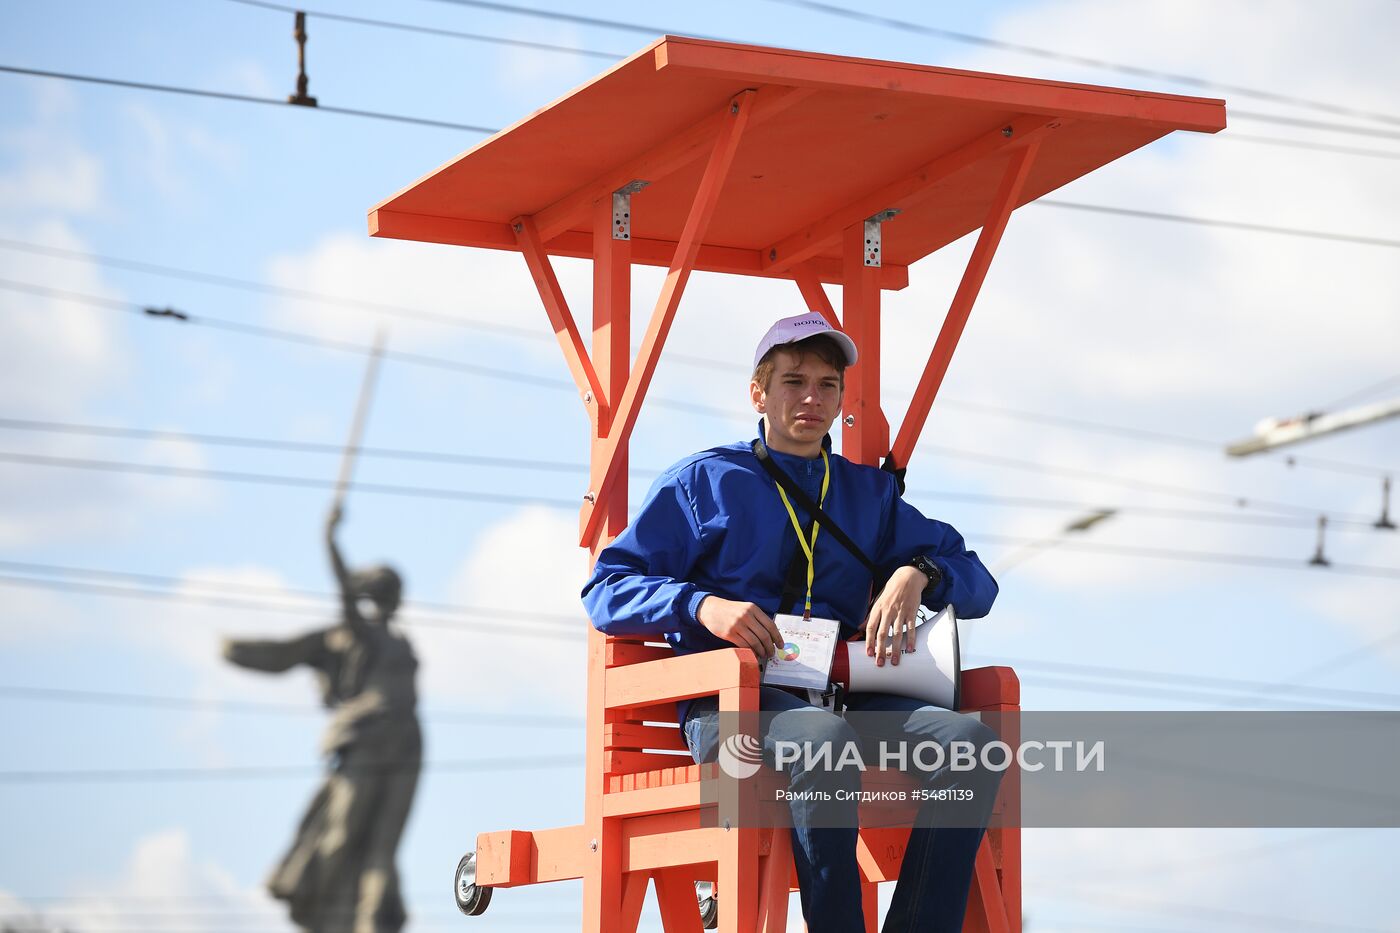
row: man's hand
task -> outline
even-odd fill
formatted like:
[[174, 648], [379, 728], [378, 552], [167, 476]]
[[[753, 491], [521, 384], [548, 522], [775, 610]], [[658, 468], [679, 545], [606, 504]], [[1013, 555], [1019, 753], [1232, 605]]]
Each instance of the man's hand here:
[[740, 647], [751, 648], [760, 659], [770, 658], [785, 643], [774, 621], [759, 607], [753, 603], [727, 600], [710, 594], [703, 599], [697, 610], [697, 620], [708, 630], [720, 638]]
[[896, 649], [889, 654], [891, 663], [898, 666], [901, 653], [914, 652], [916, 635], [916, 615], [920, 605], [922, 592], [928, 582], [928, 577], [918, 568], [907, 566], [900, 568], [891, 576], [874, 602], [865, 623], [861, 628], [865, 632], [866, 654], [875, 657], [877, 666], [883, 666], [886, 655], [892, 646]]

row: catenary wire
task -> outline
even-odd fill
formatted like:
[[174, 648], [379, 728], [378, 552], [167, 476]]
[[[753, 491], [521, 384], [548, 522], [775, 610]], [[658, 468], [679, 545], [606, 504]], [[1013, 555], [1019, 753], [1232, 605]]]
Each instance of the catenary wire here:
[[[325, 707], [308, 704], [273, 703], [222, 698], [188, 697], [112, 691], [5, 684], [0, 684], [0, 695], [14, 699], [172, 710], [281, 715], [294, 714], [325, 715]], [[427, 708], [418, 710], [419, 717], [430, 722], [538, 728], [582, 728], [582, 718], [502, 713], [475, 713]]]
[[[504, 335], [552, 343], [556, 338], [550, 333], [475, 319], [467, 319], [419, 309], [272, 285], [256, 281], [17, 240], [0, 238], [0, 247], [73, 260], [81, 259], [112, 267], [301, 299], [321, 303], [435, 321], [455, 326], [499, 332]], [[1219, 451], [1220, 441], [1135, 427], [1103, 423], [1052, 413], [1027, 411], [1011, 407], [943, 396], [937, 401], [941, 407], [961, 408], [1032, 423], [1051, 424], [1079, 430]], [[746, 367], [729, 362], [667, 351], [667, 362], [707, 369], [748, 375]], [[1293, 455], [1292, 460], [1299, 465], [1379, 476], [1389, 473], [1390, 469]], [[1372, 391], [1391, 384], [1392, 379], [1363, 391]]]
[[813, 0], [768, 0], [773, 2], [882, 26], [902, 31], [928, 35], [953, 41], [1138, 76], [1158, 79], [1315, 110], [1400, 125], [1400, 116], [1260, 89], [1075, 54], [937, 27]]
[[[1184, 509], [1130, 504], [1109, 505], [1075, 500], [1028, 496], [1013, 496], [950, 490], [909, 489], [907, 496], [1066, 511], [1085, 511], [1112, 507], [1115, 512], [1137, 516], [1309, 529], [1316, 527], [1314, 518]], [[344, 446], [327, 442], [296, 441], [155, 429], [40, 421], [0, 416], [0, 430], [22, 430], [86, 436], [187, 442], [252, 449], [341, 455]], [[372, 447], [356, 448], [359, 456], [416, 462], [442, 463], [586, 475], [587, 464], [545, 460]], [[1374, 523], [1359, 519], [1336, 518], [1331, 522], [1340, 530], [1372, 530]], [[630, 475], [655, 478], [661, 470], [629, 466]]]
[[1400, 240], [1306, 229], [1193, 216], [1041, 198], [1032, 202], [1030, 206], [1042, 206], [1105, 214], [1234, 230], [1255, 232], [1400, 249]]
[[[324, 620], [334, 616], [334, 608], [318, 609], [302, 605], [279, 604], [265, 600], [182, 592], [147, 587], [119, 586], [73, 580], [60, 580], [0, 573], [0, 585], [45, 589], [54, 591], [201, 605], [217, 608], [272, 612]], [[572, 630], [537, 622], [527, 621], [523, 629], [466, 620], [436, 619], [408, 615], [394, 617], [396, 622], [410, 628], [436, 628], [454, 631], [480, 631], [503, 637], [536, 637], [543, 633], [553, 637], [583, 637], [587, 631], [582, 621]]]
[[[323, 606], [339, 604], [339, 594], [324, 591], [276, 586], [240, 581], [219, 580], [196, 577], [178, 577], [148, 573], [59, 565], [29, 561], [0, 560], [0, 568], [11, 571], [66, 577], [97, 577], [103, 579], [181, 589], [191, 587], [227, 593], [244, 594], [251, 592], [277, 597], [311, 600]], [[420, 600], [404, 600], [401, 607], [409, 611], [424, 611], [501, 619], [534, 620], [572, 628], [577, 628], [584, 617], [578, 615]]]
[[1400, 375], [1392, 375], [1380, 381], [1350, 392], [1323, 405], [1322, 410], [1326, 411], [1390, 388], [1394, 386], [1400, 386]]
[[558, 52], [610, 60], [617, 60], [626, 56], [617, 53], [497, 36], [492, 36], [402, 22], [358, 17], [318, 10], [289, 6], [258, 0], [226, 0], [232, 3], [286, 13], [302, 13], [318, 19], [446, 37], [544, 51]]
[[[1319, 510], [1301, 506], [1154, 483], [1072, 468], [1048, 466], [1042, 463], [948, 448], [920, 445], [921, 449], [948, 456], [1045, 473], [1057, 473], [1213, 501], [1228, 501], [1236, 505], [1252, 505], [1298, 515], [1317, 515]], [[184, 315], [181, 323], [202, 324], [231, 331], [361, 354], [372, 351], [367, 345], [329, 340], [312, 335], [242, 324], [204, 317]], [[563, 380], [553, 379], [400, 351], [385, 351], [384, 355], [392, 359], [467, 372], [499, 379], [572, 390], [576, 386]], [[147, 313], [151, 310], [128, 302], [0, 279], [0, 287], [34, 294], [63, 298], [130, 313]], [[735, 413], [725, 409], [658, 397], [651, 400], [653, 406], [708, 415], [727, 420], [736, 420]], [[1363, 521], [1367, 517], [1331, 512], [1339, 519]], [[301, 485], [323, 482], [307, 480]]]
[[[498, 44], [611, 60], [622, 60], [626, 54], [587, 48], [534, 42], [505, 37], [462, 32], [401, 22], [362, 18], [333, 13], [303, 9], [306, 14], [328, 20]], [[1333, 146], [1297, 140], [1255, 136], [1231, 132], [1224, 137], [1240, 141], [1295, 148], [1309, 149], [1380, 158], [1400, 159], [1400, 153]], [[1221, 85], [1225, 89], [1278, 102], [1321, 109], [1327, 112], [1369, 116], [1366, 112], [1347, 107], [1263, 91], [1248, 90]], [[299, 12], [295, 7], [258, 0], [226, 0], [233, 3], [287, 13]], [[647, 27], [633, 29], [634, 25], [608, 21], [589, 20], [588, 25], [602, 25], [616, 28], [623, 27], [649, 35], [661, 35]], [[556, 18], [550, 11], [530, 10], [525, 8], [497, 6], [494, 9]], [[1183, 76], [1162, 74], [1157, 76], [1191, 82], [1200, 80]], [[1200, 82], [1206, 86], [1216, 86], [1215, 82]]]
[[[105, 783], [297, 778], [324, 774], [324, 769], [318, 766], [295, 765], [249, 766], [122, 768], [104, 768], [45, 770], [32, 769], [0, 771], [0, 784]], [[568, 755], [466, 759], [448, 759], [418, 763], [389, 760], [358, 765], [341, 765], [346, 770], [360, 770], [366, 773], [389, 773], [419, 767], [425, 772], [480, 773], [493, 771], [546, 769], [583, 763], [583, 755]]]
[[[183, 325], [200, 326], [222, 331], [357, 354], [377, 352], [386, 359], [546, 388], [574, 391], [576, 387], [572, 382], [562, 379], [540, 376], [418, 353], [391, 349], [377, 350], [368, 345], [305, 333], [256, 325], [144, 306], [130, 302], [4, 279], [0, 279], [0, 288], [41, 296], [58, 298], [137, 315], [175, 318]], [[654, 406], [732, 420], [737, 416], [731, 411], [716, 407], [657, 397], [651, 401]]]
[[[488, 127], [326, 105], [311, 107], [296, 105], [277, 98], [264, 98], [236, 93], [143, 82], [0, 64], [0, 72], [157, 92], [270, 105], [289, 106], [338, 114], [457, 130], [463, 130], [491, 135], [500, 131], [499, 127]], [[1232, 110], [1232, 119], [1267, 123], [1375, 138], [1400, 139], [1400, 133], [1352, 125], [1293, 118], [1279, 115]], [[1281, 140], [1268, 140], [1265, 144], [1293, 148], [1316, 148], [1319, 144], [1297, 143]], [[1251, 137], [1241, 136], [1241, 141], [1251, 141]], [[1263, 141], [1262, 137], [1252, 137], [1253, 141]], [[1378, 155], [1369, 150], [1365, 155]]]
[[[1006, 658], [1009, 663], [1052, 671], [1069, 671], [1079, 674], [1072, 679], [1033, 674], [1027, 682], [1055, 686], [1070, 686], [1092, 692], [1144, 695], [1218, 702], [1222, 696], [1234, 703], [1241, 701], [1240, 693], [1260, 697], [1279, 692], [1305, 693], [1328, 698], [1365, 699], [1374, 703], [1394, 703], [1398, 697], [1378, 692], [1346, 690], [1195, 675], [1181, 675], [1121, 668], [1067, 665], [1061, 662]], [[225, 609], [267, 609], [280, 612], [293, 611], [279, 606], [270, 606], [256, 600], [200, 599], [198, 595], [165, 590], [104, 586], [68, 580], [48, 580], [0, 575], [0, 585], [53, 585], [48, 588], [93, 595], [134, 597], [212, 605]], [[1168, 683], [1192, 682], [1218, 689], [1211, 692], [1178, 688], [1113, 683], [1122, 679], [1155, 680]], [[96, 576], [138, 576], [150, 579], [176, 579], [102, 571], [91, 571]], [[71, 699], [83, 693], [78, 691], [63, 691], [64, 696]], [[155, 703], [173, 703], [175, 698], [154, 698]], [[570, 634], [582, 635], [584, 626], [579, 624]], [[1234, 694], [1221, 694], [1220, 688], [1232, 690]], [[1332, 708], [1356, 708], [1354, 704]], [[540, 622], [550, 618], [541, 615]], [[71, 572], [74, 568], [60, 568]]]
[[[1318, 687], [1304, 687], [1288, 681], [1274, 683], [1205, 675], [1158, 672], [1120, 667], [1105, 667], [1048, 660], [1004, 658], [1009, 663], [1019, 666], [1041, 667], [1047, 671], [1125, 677], [1171, 683], [1189, 682], [1208, 687], [1223, 687], [1260, 694], [1304, 691], [1334, 699], [1364, 700], [1381, 703], [1400, 703], [1400, 694]], [[225, 593], [276, 596], [295, 595], [319, 599], [325, 607], [331, 605], [334, 595], [318, 591], [289, 589], [240, 581], [224, 581], [21, 561], [0, 560], [0, 569], [30, 574], [71, 578], [85, 577], [143, 584], [182, 595], [192, 586], [214, 588]], [[413, 601], [405, 604], [406, 609], [422, 606], [436, 606], [459, 613], [488, 615], [562, 626], [566, 630], [576, 632], [584, 628], [582, 617], [533, 611], [492, 609], [483, 607]]]
[[287, 107], [381, 120], [489, 134], [496, 132], [493, 128], [438, 120], [319, 104], [313, 107], [293, 104], [284, 99], [260, 97], [237, 93], [185, 87], [22, 67], [0, 63], [0, 72], [102, 85], [183, 95]]
[[[120, 474], [164, 476], [221, 482], [245, 483], [296, 488], [333, 489], [336, 483], [323, 478], [212, 469], [0, 451], [0, 461], [30, 466], [90, 470]], [[521, 496], [482, 491], [372, 483], [357, 481], [351, 485], [357, 492], [423, 499], [500, 504], [537, 504], [568, 509], [576, 507], [576, 501], [539, 496]], [[1290, 519], [1280, 516], [1259, 516], [1203, 512], [1198, 510], [1164, 509], [1147, 506], [1124, 506], [1121, 511], [1146, 517], [1223, 522], [1309, 529], [1314, 527], [1314, 520]], [[969, 493], [910, 490], [909, 496], [991, 502], [1074, 511], [1103, 507], [1085, 503], [1027, 497], [1008, 497]], [[1360, 518], [1333, 517], [1338, 529], [1370, 529], [1371, 522]], [[1093, 474], [1098, 481], [1113, 482], [1121, 479], [1107, 474]], [[1192, 491], [1184, 487], [1168, 487], [1164, 490], [1180, 495]], [[996, 461], [1006, 458], [968, 454], [977, 459]], [[1261, 504], [1269, 508], [1281, 508], [1282, 504]], [[1299, 507], [1299, 514], [1316, 515]], [[1128, 484], [1138, 482], [1124, 478], [1121, 482]], [[1046, 467], [1043, 472], [1054, 472], [1054, 468]]]

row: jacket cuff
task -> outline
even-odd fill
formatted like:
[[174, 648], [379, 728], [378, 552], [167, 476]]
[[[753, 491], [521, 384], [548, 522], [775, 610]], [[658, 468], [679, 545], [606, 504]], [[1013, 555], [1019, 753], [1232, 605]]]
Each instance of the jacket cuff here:
[[697, 626], [701, 625], [698, 619], [698, 610], [701, 603], [706, 597], [713, 595], [708, 592], [696, 589], [690, 596], [686, 603], [685, 613], [685, 617], [687, 621]]

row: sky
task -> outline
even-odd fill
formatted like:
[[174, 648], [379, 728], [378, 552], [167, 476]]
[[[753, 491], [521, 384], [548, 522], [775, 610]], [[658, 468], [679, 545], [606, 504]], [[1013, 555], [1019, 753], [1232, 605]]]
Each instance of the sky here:
[[[480, 831], [565, 825], [581, 820], [585, 622], [576, 597], [588, 565], [575, 540], [587, 426], [519, 255], [368, 238], [364, 215], [373, 204], [482, 139], [482, 132], [0, 73], [0, 826], [0, 923], [90, 933], [293, 929], [261, 887], [318, 781], [317, 741], [324, 723], [310, 674], [255, 675], [220, 661], [221, 637], [288, 637], [333, 619], [321, 530], [375, 329], [386, 326], [390, 350], [468, 365], [384, 361], [364, 436], [366, 447], [457, 455], [451, 462], [363, 455], [356, 480], [395, 489], [351, 491], [340, 542], [352, 564], [392, 561], [408, 581], [404, 622], [418, 654], [428, 764], [398, 857], [413, 928], [576, 929], [578, 884], [500, 891], [485, 917], [460, 921], [447, 898], [447, 874]], [[1395, 708], [1400, 540], [1371, 526], [1381, 512], [1381, 476], [1397, 467], [1400, 425], [1383, 422], [1275, 454], [1233, 461], [1222, 450], [1264, 418], [1395, 398], [1400, 324], [1396, 246], [1400, 5], [1390, 0], [1172, 0], [866, 4], [861, 11], [996, 41], [978, 44], [774, 0], [701, 4], [596, 2], [584, 13], [640, 26], [633, 32], [426, 0], [322, 0], [318, 10], [626, 55], [664, 30], [802, 49], [1227, 99], [1231, 127], [1218, 135], [1175, 134], [1062, 189], [1057, 200], [1341, 235], [1330, 239], [1029, 205], [1014, 215], [909, 471], [910, 501], [962, 531], [1002, 582], [993, 615], [964, 627], [965, 667], [1008, 663], [1020, 673], [1027, 710]], [[1024, 833], [1027, 931], [1398, 930], [1388, 887], [1393, 830], [1028, 830]], [[224, 0], [2, 0], [0, 64], [283, 99], [296, 82], [292, 14]], [[509, 124], [605, 69], [608, 59], [311, 18], [307, 51], [310, 91], [322, 104], [493, 128]], [[792, 284], [696, 274], [668, 347], [720, 367], [663, 359], [633, 442], [632, 506], [657, 471], [698, 448], [751, 437], [745, 362], [772, 320], [803, 310]], [[903, 411], [971, 247], [968, 237], [912, 267], [910, 288], [885, 296], [883, 355], [887, 411]], [[587, 327], [588, 265], [556, 262], [581, 326]], [[638, 335], [662, 274], [644, 267], [633, 276]], [[1069, 541], [1065, 524], [1102, 507], [1117, 514]], [[231, 445], [219, 437], [321, 444], [323, 451]], [[1309, 566], [1324, 513], [1328, 568]], [[142, 306], [179, 309], [191, 322], [127, 313]], [[271, 340], [259, 328], [312, 336], [323, 343]], [[1351, 126], [1347, 133], [1257, 117]], [[698, 415], [665, 399], [733, 413]]]

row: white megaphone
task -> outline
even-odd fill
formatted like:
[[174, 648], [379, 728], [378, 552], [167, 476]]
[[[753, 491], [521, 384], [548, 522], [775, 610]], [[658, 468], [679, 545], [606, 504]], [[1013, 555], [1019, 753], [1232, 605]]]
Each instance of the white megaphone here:
[[949, 710], [958, 710], [960, 698], [960, 653], [955, 609], [950, 605], [916, 628], [915, 652], [901, 654], [899, 665], [893, 665], [887, 657], [884, 666], [876, 666], [876, 657], [866, 655], [863, 642], [838, 642], [833, 658], [831, 680], [851, 692], [881, 692], [915, 698]]

